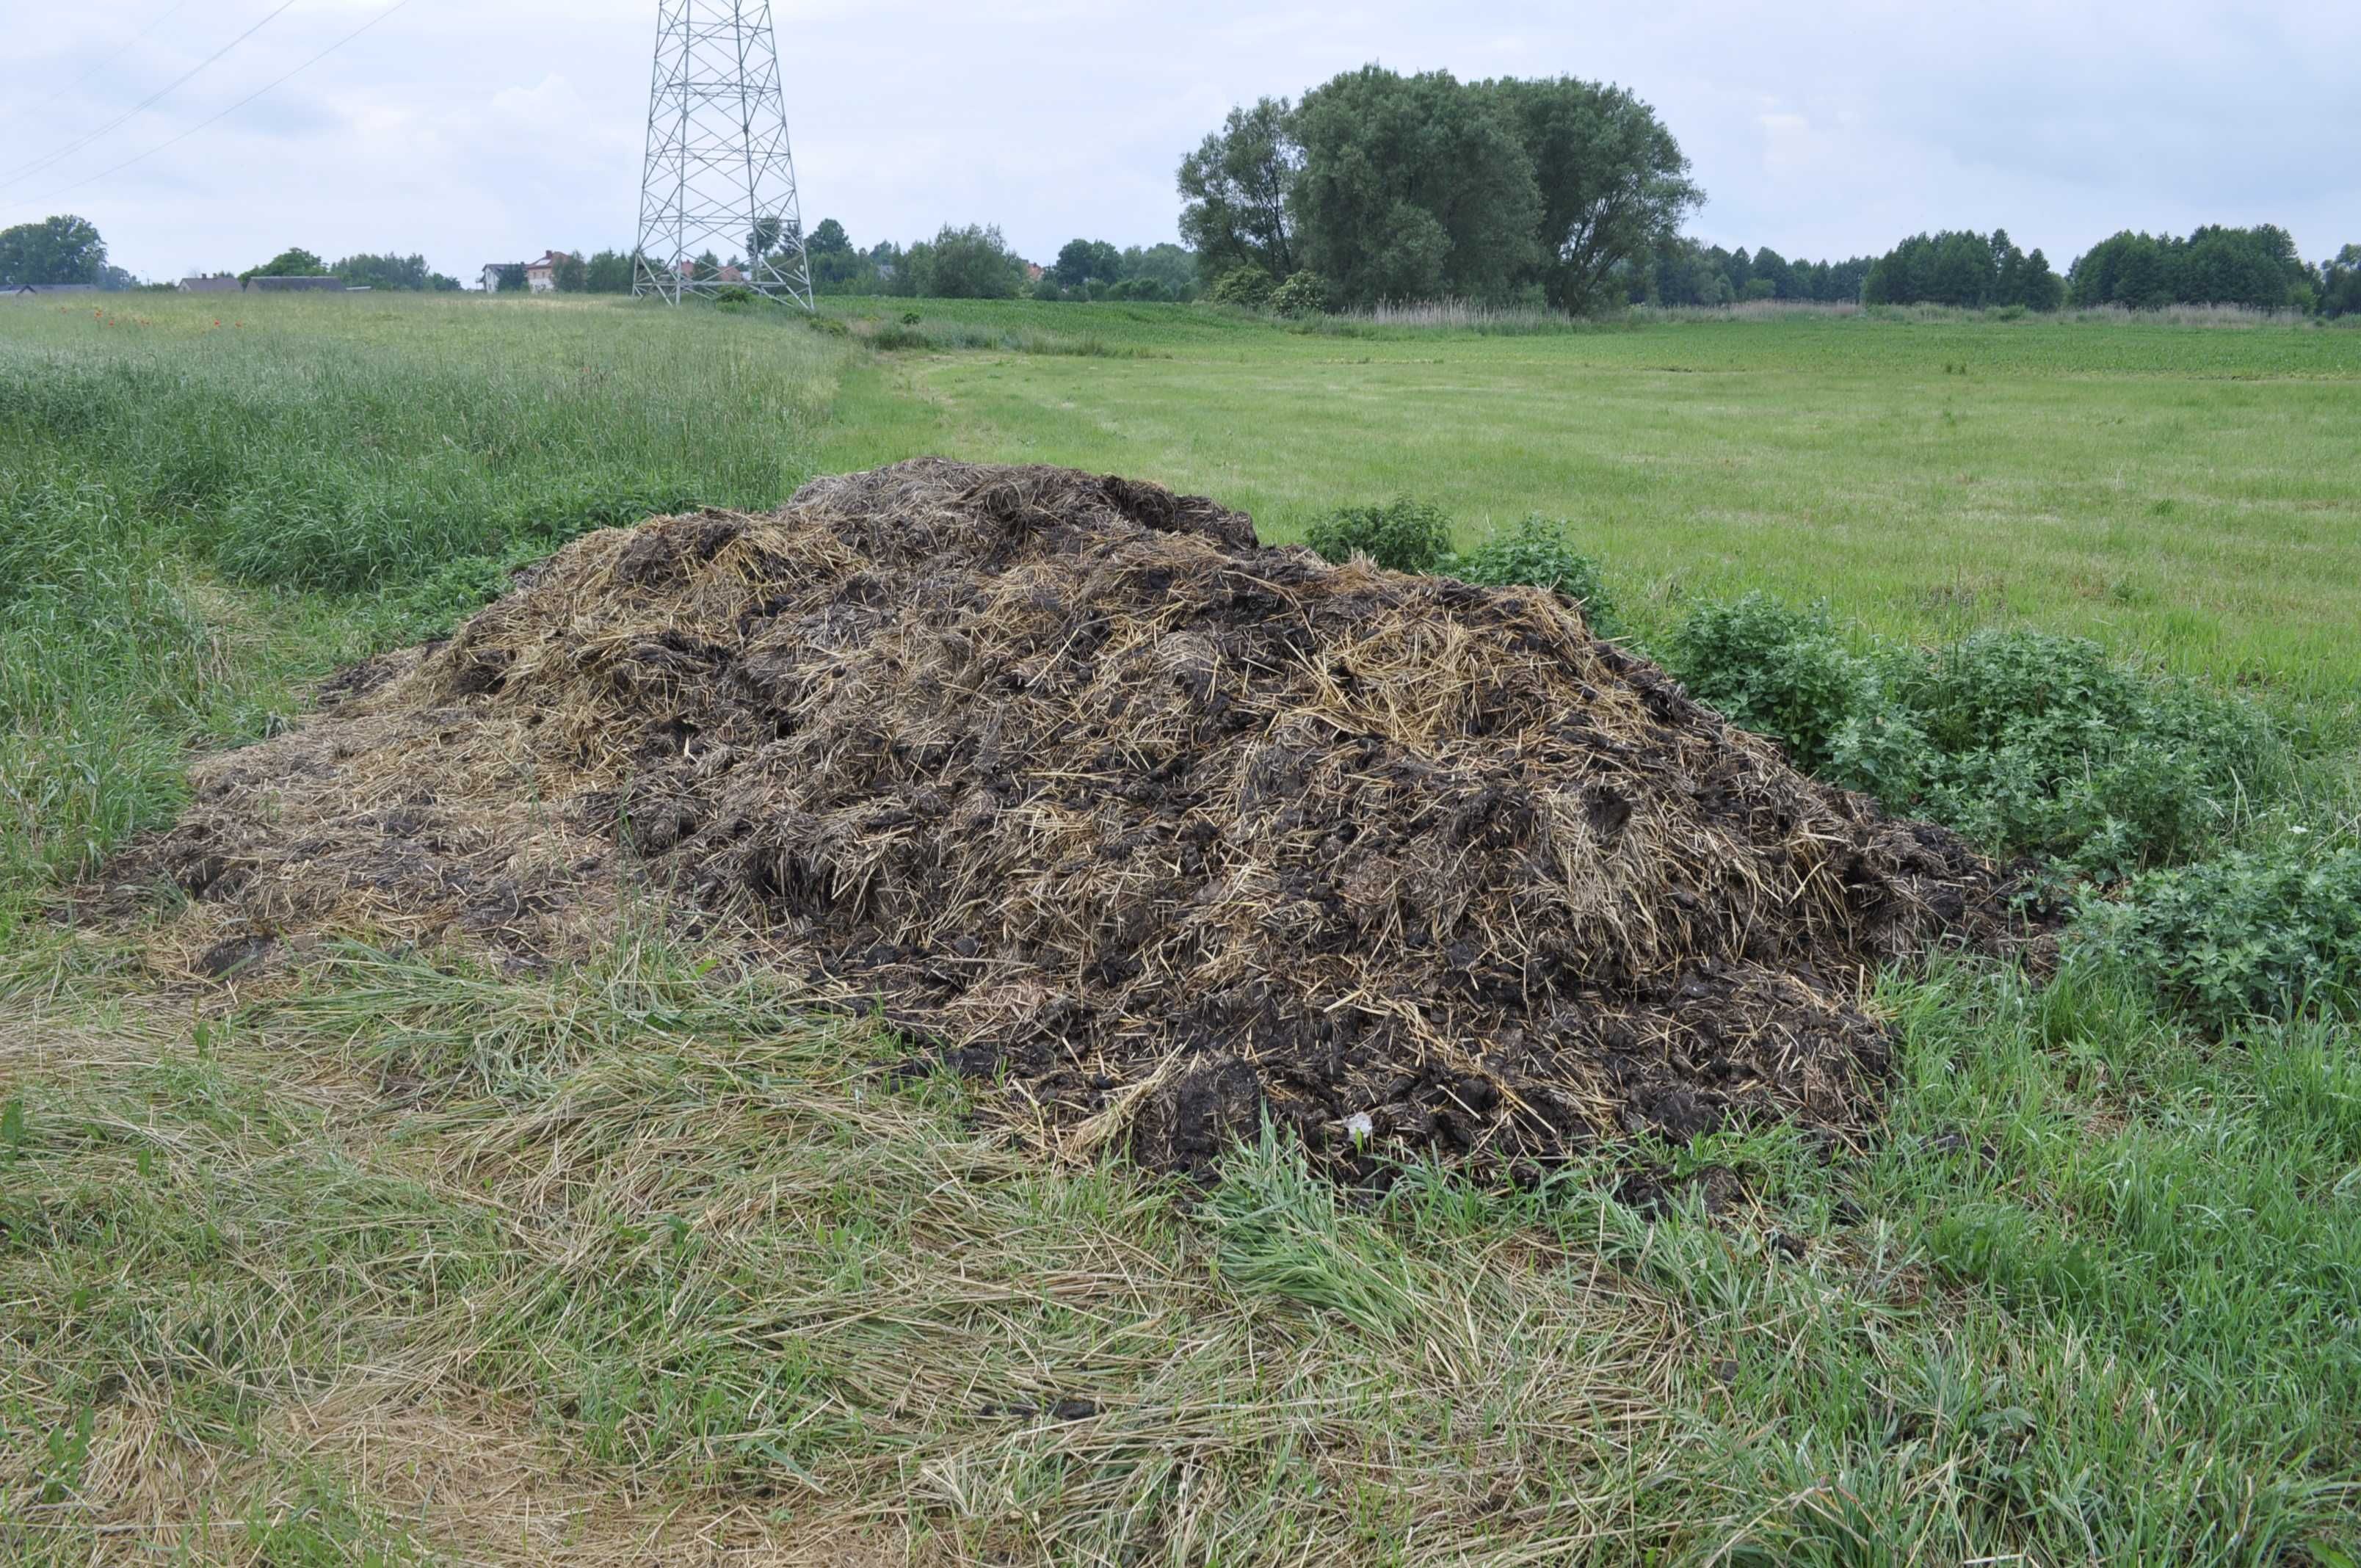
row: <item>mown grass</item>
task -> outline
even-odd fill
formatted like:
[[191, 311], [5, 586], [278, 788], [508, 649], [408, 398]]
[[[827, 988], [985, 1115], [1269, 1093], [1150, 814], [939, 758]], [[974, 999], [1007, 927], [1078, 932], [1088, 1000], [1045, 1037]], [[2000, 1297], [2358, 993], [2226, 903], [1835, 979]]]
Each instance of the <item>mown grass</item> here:
[[[2014, 976], [1961, 969], [1889, 991], [1905, 1045], [1887, 1138], [1869, 1159], [1836, 1159], [1782, 1131], [1719, 1137], [1667, 1158], [1739, 1174], [1734, 1212], [1681, 1187], [1657, 1210], [1620, 1199], [1629, 1157], [1600, 1156], [1526, 1191], [1485, 1191], [1415, 1169], [1374, 1204], [1312, 1178], [1283, 1146], [1244, 1150], [1210, 1193], [1111, 1166], [1053, 1170], [972, 1121], [957, 1084], [894, 1077], [892, 1042], [808, 1024], [775, 981], [720, 979], [690, 956], [632, 941], [591, 967], [527, 981], [353, 948], [323, 960], [300, 992], [201, 1021], [141, 1006], [71, 1028], [30, 1003], [55, 983], [38, 955], [14, 966], [0, 1099], [7, 1107], [0, 1247], [0, 1534], [18, 1561], [82, 1561], [115, 1539], [267, 1562], [274, 1532], [308, 1531], [346, 1556], [617, 1560], [714, 1534], [816, 1562], [851, 1561], [857, 1544], [921, 1562], [1949, 1562], [2018, 1552], [2037, 1562], [2341, 1562], [2361, 1466], [2361, 1344], [2351, 1315], [2361, 1223], [2345, 1190], [2361, 1148], [2361, 1086], [2348, 1051], [2312, 1026], [2203, 1058], [2124, 997], [2074, 977], [2036, 994]], [[467, 1448], [444, 1456], [442, 1506], [370, 1473], [370, 1444], [434, 1422], [463, 1446], [536, 1454], [523, 1497], [472, 1494]]]
[[[577, 302], [284, 301], [243, 339], [185, 304], [131, 332], [53, 313], [0, 314], [0, 1556], [11, 1561], [1888, 1563], [1979, 1561], [2349, 1565], [2361, 1558], [2361, 1076], [2351, 1025], [2323, 1016], [2200, 1036], [2078, 958], [2047, 988], [1983, 966], [1886, 981], [1900, 1042], [1887, 1125], [1865, 1154], [1771, 1128], [1596, 1156], [1517, 1191], [1410, 1168], [1386, 1191], [1337, 1191], [1276, 1142], [1240, 1150], [1211, 1189], [1042, 1157], [873, 1029], [813, 1023], [785, 981], [642, 936], [549, 975], [489, 974], [447, 955], [330, 947], [270, 995], [173, 988], [144, 971], [137, 935], [62, 932], [39, 912], [50, 887], [175, 806], [184, 753], [265, 733], [332, 663], [445, 625], [525, 556], [650, 494], [760, 505], [808, 469], [929, 451], [1084, 462], [1246, 500], [1282, 536], [1331, 507], [1409, 491], [1448, 505], [1468, 542], [1529, 510], [1571, 517], [1645, 639], [1719, 587], [1769, 586], [1898, 635], [2032, 622], [2262, 690], [2334, 736], [2361, 686], [2334, 620], [2351, 549], [2353, 334], [2095, 324], [1786, 319], [1488, 337], [1416, 325], [1331, 338], [1179, 307], [853, 303], [842, 338], [783, 319]], [[2356, 770], [2316, 754], [2269, 819], [2350, 839]], [[926, 339], [895, 352], [860, 341], [890, 325]], [[2055, 579], [2085, 555], [2102, 592]]]
[[852, 376], [820, 461], [835, 470], [921, 452], [1064, 463], [1147, 477], [1251, 510], [1267, 538], [1297, 539], [1330, 508], [1408, 493], [1444, 506], [1469, 544], [1532, 512], [1567, 518], [1642, 624], [1688, 601], [1763, 587], [1801, 602], [1824, 598], [1880, 632], [1920, 639], [2003, 623], [2082, 633], [2184, 672], [2348, 704], [2361, 685], [2361, 649], [2348, 634], [2361, 574], [2361, 432], [2349, 411], [2361, 389], [2361, 331], [2268, 325], [2237, 332], [2133, 323], [1792, 317], [1616, 326], [1520, 337], [1375, 324], [1346, 339], [1180, 307], [918, 302], [928, 323], [1085, 334], [1159, 357], [1058, 359], [994, 351], [897, 356]]

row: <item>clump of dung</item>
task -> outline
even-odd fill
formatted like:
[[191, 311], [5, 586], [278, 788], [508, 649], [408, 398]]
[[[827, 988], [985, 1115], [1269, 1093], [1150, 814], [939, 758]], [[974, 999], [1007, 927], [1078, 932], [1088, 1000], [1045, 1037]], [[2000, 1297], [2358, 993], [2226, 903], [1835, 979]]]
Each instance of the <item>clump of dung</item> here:
[[1859, 995], [1875, 967], [1940, 943], [2005, 947], [2003, 876], [1952, 836], [1816, 783], [1687, 696], [1656, 667], [1590, 635], [1573, 604], [1539, 589], [1479, 587], [1259, 546], [1246, 516], [1147, 485], [1063, 470], [919, 461], [810, 484], [774, 516], [676, 516], [579, 539], [445, 642], [348, 671], [295, 732], [204, 763], [184, 820], [129, 858], [115, 881], [168, 876], [195, 899], [183, 945], [251, 958], [258, 937], [355, 927], [551, 955], [582, 943], [629, 897], [808, 979], [817, 1004], [884, 1013], [944, 1062], [990, 1075], [1070, 1146], [1121, 1143], [1151, 1165], [1193, 1167], [1267, 1115], [1334, 1153], [1429, 1151], [1497, 1169], [1643, 1130], [1679, 1139], [1726, 1124], [1789, 1117], [1845, 1135], [1873, 1119], [1889, 1040]]

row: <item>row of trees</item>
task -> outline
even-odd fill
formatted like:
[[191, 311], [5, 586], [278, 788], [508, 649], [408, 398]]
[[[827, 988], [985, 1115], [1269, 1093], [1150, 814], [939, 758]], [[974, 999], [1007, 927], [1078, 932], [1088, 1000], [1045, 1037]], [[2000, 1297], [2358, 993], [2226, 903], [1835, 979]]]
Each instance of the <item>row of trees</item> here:
[[[2328, 275], [2356, 250], [2346, 246], [2338, 261], [2316, 270], [2301, 259], [2292, 238], [2284, 229], [2267, 225], [2250, 228], [2201, 227], [2185, 238], [2124, 231], [2101, 243], [2074, 263], [2070, 274], [2069, 297], [2077, 307], [2114, 304], [2143, 309], [2179, 303], [2239, 304], [2267, 310], [2320, 308], [2333, 289]], [[2350, 311], [2352, 304], [2340, 302], [2340, 311]]]
[[459, 279], [433, 270], [422, 254], [410, 255], [359, 253], [334, 262], [327, 270], [354, 287], [368, 287], [374, 290], [446, 292], [458, 291], [462, 286]]
[[243, 282], [260, 277], [336, 277], [351, 287], [379, 291], [456, 291], [462, 286], [457, 279], [433, 271], [423, 255], [358, 253], [330, 264], [307, 247], [291, 247], [266, 262], [235, 275]]
[[1704, 198], [1675, 140], [1649, 106], [1623, 89], [1576, 79], [1459, 81], [1444, 71], [1407, 76], [1373, 65], [1335, 77], [1294, 103], [1270, 97], [1237, 110], [1181, 162], [1177, 178], [1185, 203], [1180, 225], [1218, 296], [1247, 299], [1306, 272], [1317, 281], [1298, 289], [1348, 306], [1450, 296], [1493, 303], [1527, 299], [1581, 314], [1617, 294], [1617, 276], [1642, 266]]
[[1873, 260], [1865, 257], [1839, 261], [1788, 260], [1767, 246], [1751, 253], [1742, 246], [1733, 251], [1682, 236], [1659, 243], [1642, 265], [1629, 269], [1627, 295], [1631, 302], [1672, 306], [1720, 306], [1753, 301], [1856, 302]]
[[[1460, 214], [1444, 230], [1440, 280], [1426, 295], [1365, 292], [1390, 269], [1418, 269], [1400, 257], [1320, 273], [1308, 264], [1330, 257], [1311, 236], [1338, 214], [1367, 206], [1333, 188], [1363, 178], [1366, 168], [1298, 200], [1308, 162], [1295, 110], [1271, 99], [1232, 116], [1183, 166], [1182, 188], [1207, 191], [1184, 214], [1183, 229], [1198, 246], [1125, 247], [1076, 237], [1038, 278], [993, 225], [944, 226], [931, 240], [857, 249], [837, 219], [823, 220], [805, 239], [815, 288], [822, 293], [915, 297], [1192, 300], [1210, 281], [1214, 298], [1308, 310], [1391, 298], [1438, 297], [1497, 270], [1508, 231]], [[1572, 310], [1576, 300], [1711, 306], [1756, 300], [2055, 308], [2220, 303], [2361, 315], [2361, 244], [2316, 267], [2304, 263], [2286, 230], [2261, 225], [2253, 228], [2202, 227], [2185, 238], [2123, 232], [2093, 247], [2059, 279], [2040, 249], [2023, 253], [2003, 230], [1916, 235], [1878, 258], [1791, 262], [1771, 248], [1728, 250], [1667, 233], [1600, 269], [1597, 285], [1584, 284], [1598, 241], [1563, 247], [1552, 280], [1527, 278], [1524, 291]], [[109, 262], [104, 239], [87, 219], [66, 214], [0, 230], [0, 284], [86, 284], [125, 290], [137, 280]], [[331, 263], [298, 246], [238, 277], [335, 275], [350, 285], [390, 291], [456, 291], [460, 280], [433, 270], [422, 255], [358, 253]], [[1623, 111], [1646, 109], [1590, 83], [1477, 83], [1472, 90], [1526, 104], [1537, 123], [1581, 103], [1600, 108], [1598, 126], [1633, 127]], [[613, 249], [561, 257], [553, 278], [559, 291], [623, 294], [633, 289], [635, 257]], [[1381, 95], [1406, 80], [1445, 108], [1464, 103], [1440, 92], [1445, 74], [1403, 80], [1372, 69], [1307, 94], [1306, 108], [1341, 82]], [[747, 237], [757, 252], [775, 255], [789, 234], [769, 218]], [[1565, 232], [1594, 236], [1626, 223], [1587, 207]], [[1420, 250], [1419, 223], [1406, 219], [1404, 233], [1377, 235], [1372, 245]], [[745, 263], [706, 254], [691, 265], [708, 276]], [[523, 290], [524, 269], [506, 268], [500, 288]], [[1448, 237], [1456, 231], [1481, 242], [1464, 253]], [[1325, 147], [1334, 135], [1315, 126], [1310, 136]], [[1298, 211], [1329, 214], [1307, 227]], [[1301, 158], [1283, 181], [1270, 172]]]
[[2272, 225], [2250, 228], [2202, 227], [2185, 238], [2124, 232], [2092, 247], [2059, 277], [2041, 249], [2024, 252], [2003, 229], [1914, 235], [1881, 257], [1834, 262], [1787, 261], [1771, 249], [1726, 251], [1683, 238], [1664, 242], [1628, 278], [1630, 302], [1666, 305], [1719, 305], [1752, 299], [1898, 304], [1929, 303], [1971, 308], [2016, 306], [2037, 312], [2110, 305], [2150, 309], [2177, 304], [2227, 304], [2336, 316], [2361, 313], [2361, 245], [2345, 245], [2337, 257], [2315, 268], [2302, 261], [2289, 233]]
[[1111, 242], [1076, 237], [1061, 247], [1054, 262], [1033, 286], [1033, 295], [1038, 299], [1187, 301], [1199, 297], [1198, 258], [1183, 247], [1167, 242], [1149, 247], [1115, 247]]
[[2014, 244], [2004, 229], [1996, 229], [1988, 236], [1965, 230], [1913, 236], [1879, 258], [1868, 270], [1858, 296], [1864, 304], [1936, 304], [1972, 308], [2015, 306], [2043, 313], [2056, 311], [2064, 301], [2066, 287], [2038, 247], [2028, 255]]

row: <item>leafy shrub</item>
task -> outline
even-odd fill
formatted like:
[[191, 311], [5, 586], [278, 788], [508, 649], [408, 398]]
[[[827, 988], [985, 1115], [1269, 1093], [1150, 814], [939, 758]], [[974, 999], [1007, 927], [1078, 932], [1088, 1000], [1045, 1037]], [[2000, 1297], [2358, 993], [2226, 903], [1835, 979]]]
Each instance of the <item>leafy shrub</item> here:
[[1277, 314], [1298, 317], [1323, 314], [1331, 308], [1331, 288], [1323, 278], [1309, 270], [1298, 270], [1268, 293], [1265, 307]]
[[1820, 774], [1830, 773], [1840, 731], [1875, 714], [1883, 703], [1873, 665], [1850, 650], [1824, 608], [1798, 609], [1756, 591], [1733, 601], [1707, 605], [1693, 612], [1673, 639], [1668, 663], [1698, 699], [1718, 709], [1735, 725], [1780, 740], [1797, 766]]
[[1576, 549], [1567, 537], [1565, 522], [1531, 514], [1506, 533], [1499, 533], [1453, 564], [1453, 573], [1467, 582], [1489, 585], [1521, 584], [1556, 590], [1576, 602], [1593, 633], [1611, 635], [1617, 620], [1597, 563]]
[[1210, 298], [1216, 303], [1249, 309], [1262, 309], [1269, 300], [1276, 286], [1270, 275], [1259, 268], [1240, 266], [1226, 272], [1213, 284]]
[[907, 310], [903, 313], [899, 319], [904, 325], [917, 325], [921, 320], [920, 313], [915, 310]]
[[715, 295], [715, 302], [719, 308], [742, 311], [752, 307], [757, 298], [752, 291], [741, 284], [730, 284], [718, 291]]
[[1331, 563], [1342, 564], [1356, 554], [1367, 555], [1381, 566], [1399, 571], [1419, 573], [1433, 572], [1448, 558], [1450, 551], [1450, 520], [1439, 508], [1404, 496], [1386, 505], [1341, 508], [1312, 525], [1306, 540], [1313, 550]]
[[2087, 905], [2075, 931], [2077, 943], [2108, 967], [2152, 985], [2195, 1020], [2222, 1028], [2256, 1016], [2287, 1016], [2309, 1007], [2349, 1007], [2361, 993], [2361, 849], [2316, 853], [2294, 848], [2266, 853], [2235, 852], [2208, 861], [2144, 873], [2129, 882], [2120, 901]]
[[1927, 733], [1937, 760], [1918, 806], [1986, 842], [2057, 856], [2088, 872], [2116, 874], [2198, 854], [2226, 826], [2238, 798], [2284, 766], [2283, 746], [2259, 708], [2195, 685], [2114, 661], [2089, 641], [2024, 631], [1985, 630], [1930, 653], [1887, 661], [1892, 696]]
[[1697, 696], [1740, 725], [1781, 740], [1799, 767], [1901, 808], [1947, 823], [1998, 852], [2043, 854], [2070, 870], [2109, 878], [2191, 857], [2229, 823], [2243, 797], [2282, 782], [2289, 751], [2258, 707], [2193, 684], [2112, 660], [2094, 642], [2025, 630], [1985, 630], [1933, 651], [1878, 644], [1860, 652], [1821, 609], [1799, 610], [1757, 594], [1698, 609], [1673, 638], [1667, 662]]
[[870, 338], [871, 345], [877, 349], [889, 351], [931, 347], [931, 341], [924, 332], [898, 323], [889, 323], [881, 326]]

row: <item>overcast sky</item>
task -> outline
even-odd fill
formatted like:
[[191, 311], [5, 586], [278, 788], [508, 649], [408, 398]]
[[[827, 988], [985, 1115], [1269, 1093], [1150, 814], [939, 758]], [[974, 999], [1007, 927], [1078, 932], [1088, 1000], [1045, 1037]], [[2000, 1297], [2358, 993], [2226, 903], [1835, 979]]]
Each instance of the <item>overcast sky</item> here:
[[[1043, 261], [1077, 234], [1130, 245], [1175, 238], [1174, 166], [1234, 103], [1301, 90], [1363, 62], [1474, 76], [1573, 74], [1622, 83], [1656, 106], [1691, 158], [1709, 201], [1692, 226], [1703, 238], [1811, 258], [1875, 252], [1921, 228], [2003, 226], [2060, 265], [2112, 231], [2276, 221], [2316, 260], [2361, 235], [2361, 5], [2254, 0], [2245, 5], [1822, 0], [1817, 5], [1715, 4], [1159, 5], [1016, 0], [996, 4], [782, 3], [776, 15], [806, 222], [837, 216], [859, 243], [920, 237], [945, 222], [998, 222], [1016, 249]], [[324, 254], [412, 250], [471, 281], [484, 262], [631, 244], [653, 32], [654, 0], [407, 0], [379, 26], [217, 124], [111, 173], [299, 65], [385, 7], [386, 0], [300, 0], [152, 106], [45, 168], [26, 168], [100, 129], [275, 10], [284, 0], [9, 0], [0, 19], [0, 226], [70, 210], [98, 223], [117, 262], [146, 277], [252, 266], [292, 244]]]

